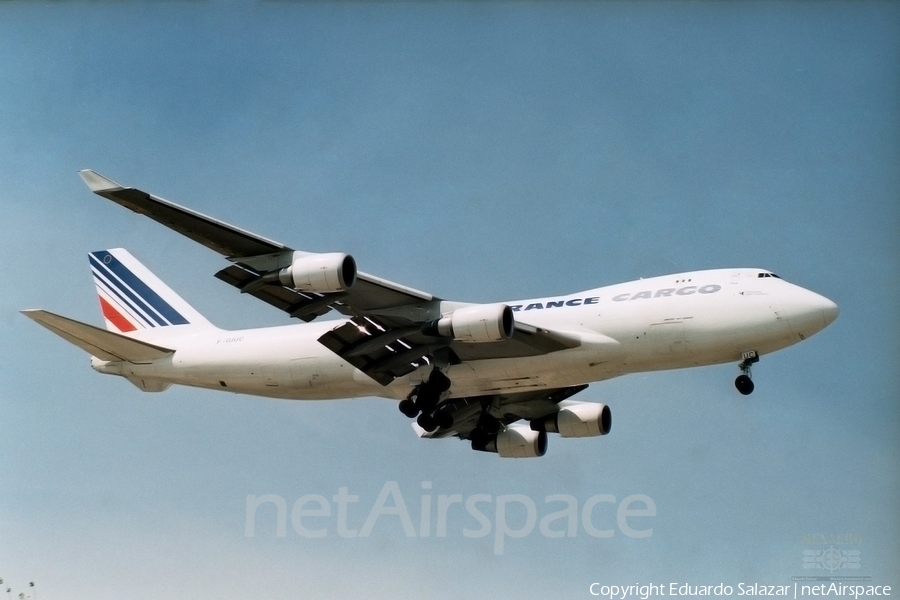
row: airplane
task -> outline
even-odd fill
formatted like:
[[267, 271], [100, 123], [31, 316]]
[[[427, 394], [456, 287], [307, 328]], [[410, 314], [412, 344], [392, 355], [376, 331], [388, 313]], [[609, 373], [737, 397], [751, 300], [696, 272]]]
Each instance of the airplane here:
[[[320, 400], [372, 396], [394, 399], [420, 438], [456, 437], [470, 442], [472, 449], [514, 458], [544, 456], [549, 432], [564, 438], [602, 436], [611, 431], [611, 410], [606, 404], [570, 400], [592, 383], [634, 373], [737, 362], [740, 373], [733, 383], [741, 395], [752, 393], [751, 367], [762, 356], [793, 345], [826, 328], [840, 313], [835, 302], [759, 268], [701, 270], [636, 280], [565, 295], [486, 304], [451, 301], [356, 270], [356, 259], [343, 252], [316, 253], [297, 250], [134, 188], [122, 186], [90, 169], [78, 174], [93, 193], [158, 222], [223, 255], [231, 264], [214, 275], [221, 280], [303, 322], [289, 325], [239, 330], [218, 329], [122, 247], [88, 254], [106, 329], [41, 310], [22, 310], [24, 315], [91, 354], [91, 366], [100, 373], [122, 376], [145, 392], [162, 392], [172, 384], [292, 400]], [[334, 310], [339, 319], [315, 320]]]

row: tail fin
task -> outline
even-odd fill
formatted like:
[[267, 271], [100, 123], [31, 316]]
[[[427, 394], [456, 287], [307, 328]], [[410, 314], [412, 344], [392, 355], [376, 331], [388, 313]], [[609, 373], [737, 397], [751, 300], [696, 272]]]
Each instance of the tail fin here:
[[136, 334], [156, 328], [186, 326], [214, 327], [209, 321], [151, 272], [125, 249], [117, 248], [89, 253], [91, 268], [106, 326], [109, 331], [127, 334]]

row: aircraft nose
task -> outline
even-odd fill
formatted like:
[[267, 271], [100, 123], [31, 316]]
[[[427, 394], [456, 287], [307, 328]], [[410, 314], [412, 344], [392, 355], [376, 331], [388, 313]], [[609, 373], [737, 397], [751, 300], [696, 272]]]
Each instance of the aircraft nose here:
[[836, 303], [827, 298], [809, 290], [799, 288], [791, 303], [792, 307], [789, 311], [789, 319], [792, 329], [803, 338], [810, 336], [825, 328], [838, 317], [839, 309]]
[[826, 326], [835, 321], [839, 314], [840, 310], [836, 303], [823, 296], [818, 296], [821, 299], [822, 311]]

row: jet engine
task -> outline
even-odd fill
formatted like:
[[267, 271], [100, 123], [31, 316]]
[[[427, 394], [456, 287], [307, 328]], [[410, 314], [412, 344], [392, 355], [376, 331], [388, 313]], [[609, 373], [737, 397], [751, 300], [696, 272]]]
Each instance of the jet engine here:
[[490, 438], [484, 443], [479, 443], [473, 440], [472, 449], [481, 451], [498, 453], [502, 458], [520, 458], [541, 457], [546, 453], [547, 445], [547, 436], [545, 431], [534, 431], [522, 425], [512, 425]]
[[428, 335], [432, 335], [452, 338], [458, 341], [469, 343], [481, 343], [502, 341], [512, 337], [515, 329], [515, 321], [511, 308], [504, 304], [488, 304], [465, 307], [455, 310], [449, 315], [426, 324], [422, 331]]
[[557, 413], [531, 421], [531, 429], [535, 431], [557, 433], [562, 437], [588, 437], [606, 435], [611, 430], [611, 412], [608, 406], [603, 404], [583, 402], [567, 402], [561, 405]]
[[355, 283], [357, 275], [356, 263], [352, 256], [342, 253], [324, 253], [296, 257], [290, 266], [280, 269], [277, 273], [278, 280], [282, 285], [306, 292], [327, 293], [348, 291]]

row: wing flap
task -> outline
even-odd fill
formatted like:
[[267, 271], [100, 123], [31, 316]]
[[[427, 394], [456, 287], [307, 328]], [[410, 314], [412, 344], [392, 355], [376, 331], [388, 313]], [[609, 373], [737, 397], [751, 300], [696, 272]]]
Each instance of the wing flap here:
[[110, 361], [127, 361], [135, 363], [145, 363], [172, 354], [174, 350], [141, 341], [43, 310], [32, 309], [20, 311], [26, 316], [66, 340], [100, 359]]
[[287, 287], [276, 285], [252, 286], [261, 279], [259, 274], [237, 265], [232, 265], [214, 274], [217, 278], [260, 300], [287, 313], [291, 316], [309, 322], [331, 310], [330, 305], [338, 299], [339, 294], [331, 294], [327, 295], [301, 292]]
[[419, 331], [419, 326], [391, 326], [385, 321], [370, 317], [354, 317], [320, 337], [319, 342], [382, 385], [388, 385], [396, 378], [410, 373], [421, 366], [431, 363], [431, 357], [439, 349], [448, 343], [434, 343], [439, 338], [431, 338], [431, 343], [413, 343], [406, 337]]

